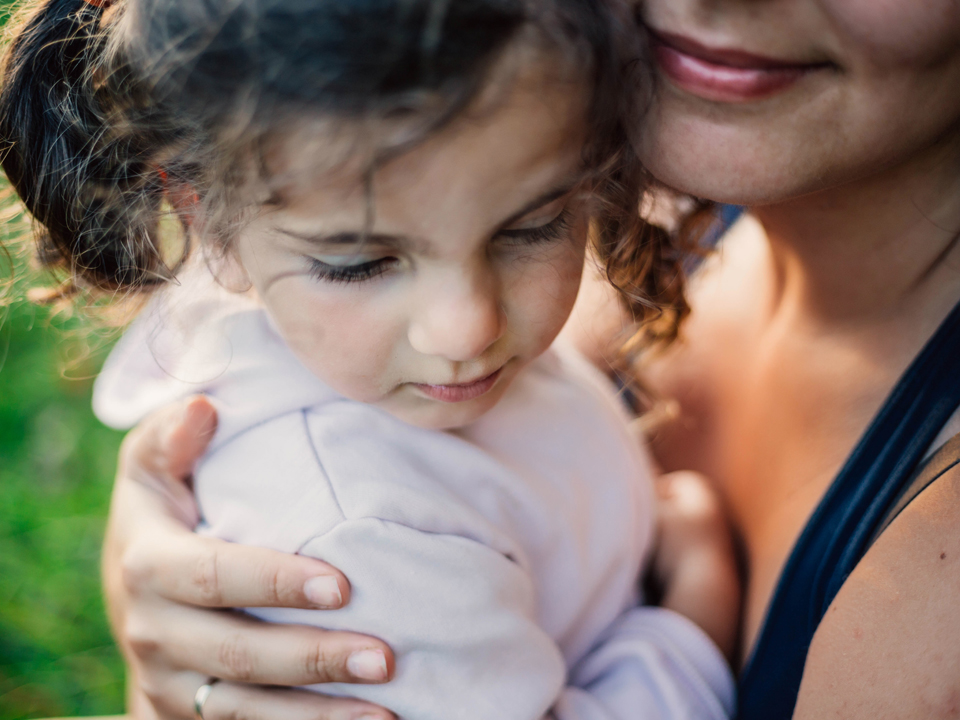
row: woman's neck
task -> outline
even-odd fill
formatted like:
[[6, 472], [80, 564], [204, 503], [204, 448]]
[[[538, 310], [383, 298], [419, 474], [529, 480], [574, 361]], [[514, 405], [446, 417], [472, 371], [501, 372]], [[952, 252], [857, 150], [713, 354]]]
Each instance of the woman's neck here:
[[957, 298], [960, 286], [960, 138], [913, 156], [909, 161], [864, 179], [776, 205], [750, 209], [764, 228], [774, 269], [776, 304], [802, 308], [803, 313], [829, 323], [892, 317], [918, 300], [923, 304]]

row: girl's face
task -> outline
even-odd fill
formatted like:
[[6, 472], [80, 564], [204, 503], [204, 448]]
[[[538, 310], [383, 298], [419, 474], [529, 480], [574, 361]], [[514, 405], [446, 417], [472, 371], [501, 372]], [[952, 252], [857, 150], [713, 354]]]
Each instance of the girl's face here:
[[[577, 85], [551, 78], [545, 65], [526, 70], [493, 108], [467, 115], [375, 172], [372, 185], [373, 218], [368, 239], [361, 243], [370, 207], [359, 172], [328, 172], [284, 193], [284, 203], [265, 208], [237, 239], [237, 258], [286, 342], [308, 368], [343, 396], [379, 407], [408, 422], [428, 428], [453, 428], [472, 422], [496, 403], [519, 371], [549, 347], [571, 310], [579, 286], [587, 232], [581, 153], [585, 138], [585, 91]], [[302, 146], [292, 139], [285, 143], [285, 162], [295, 163]]]
[[960, 3], [955, 0], [642, 0], [637, 15], [651, 32], [661, 80], [658, 95], [639, 135], [643, 158], [655, 176], [667, 184], [697, 196], [725, 202], [753, 205], [774, 202], [867, 176], [915, 157], [938, 143], [956, 142], [960, 123]]

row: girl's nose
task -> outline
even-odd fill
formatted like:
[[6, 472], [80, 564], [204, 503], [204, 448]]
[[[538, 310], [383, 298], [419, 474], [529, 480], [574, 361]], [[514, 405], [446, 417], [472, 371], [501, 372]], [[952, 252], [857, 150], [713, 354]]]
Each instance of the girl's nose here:
[[506, 319], [502, 309], [496, 280], [486, 274], [478, 274], [474, 277], [462, 275], [450, 278], [439, 286], [433, 286], [425, 296], [420, 308], [409, 325], [408, 338], [412, 347], [421, 354], [442, 357], [453, 362], [465, 362], [478, 358], [505, 333]]

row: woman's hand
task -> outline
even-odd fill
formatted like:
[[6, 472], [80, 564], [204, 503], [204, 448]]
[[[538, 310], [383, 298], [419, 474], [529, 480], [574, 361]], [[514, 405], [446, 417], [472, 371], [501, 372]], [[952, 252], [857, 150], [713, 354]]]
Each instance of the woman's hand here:
[[194, 718], [194, 693], [212, 677], [219, 678], [204, 706], [204, 720], [309, 720], [393, 717], [383, 709], [358, 700], [331, 698], [287, 687], [326, 682], [380, 683], [388, 680], [394, 664], [390, 649], [376, 638], [297, 626], [268, 625], [227, 608], [253, 606], [276, 606], [302, 608], [338, 608], [349, 601], [349, 582], [335, 569], [314, 559], [237, 545], [191, 533], [199, 515], [189, 485], [193, 464], [202, 454], [216, 427], [216, 412], [204, 398], [194, 398], [156, 413], [128, 435], [122, 448], [103, 555], [104, 587], [111, 624], [129, 665], [128, 707], [138, 719]]
[[729, 660], [733, 659], [738, 631], [741, 592], [732, 534], [719, 496], [702, 475], [687, 470], [661, 475], [657, 480], [659, 532], [658, 543], [652, 566], [655, 579], [663, 591], [660, 605], [684, 615], [700, 626], [714, 641]]
[[846, 720], [907, 719], [941, 720], [960, 716], [960, 625], [957, 599], [960, 595], [960, 466], [954, 466], [917, 496], [878, 538], [841, 587], [818, 627], [808, 652], [793, 720], [817, 720], [842, 717]]

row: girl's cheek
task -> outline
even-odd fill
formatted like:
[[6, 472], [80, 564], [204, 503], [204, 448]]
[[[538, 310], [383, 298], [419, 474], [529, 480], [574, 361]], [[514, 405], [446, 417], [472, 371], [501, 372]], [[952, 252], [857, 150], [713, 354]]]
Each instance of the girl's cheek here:
[[390, 364], [396, 335], [396, 320], [369, 286], [333, 285], [324, 287], [311, 278], [293, 278], [271, 292], [265, 302], [284, 340], [305, 366], [333, 389], [349, 398], [364, 402], [372, 402], [379, 399], [390, 380]]
[[[525, 336], [525, 341], [538, 352], [542, 352], [551, 344], [571, 313], [581, 282], [584, 258], [583, 250], [574, 245], [568, 245], [557, 249], [557, 254], [548, 261], [538, 263], [521, 271], [512, 284], [508, 302], [508, 315], [523, 319], [524, 329], [519, 331]], [[512, 305], [513, 313], [509, 311]]]

